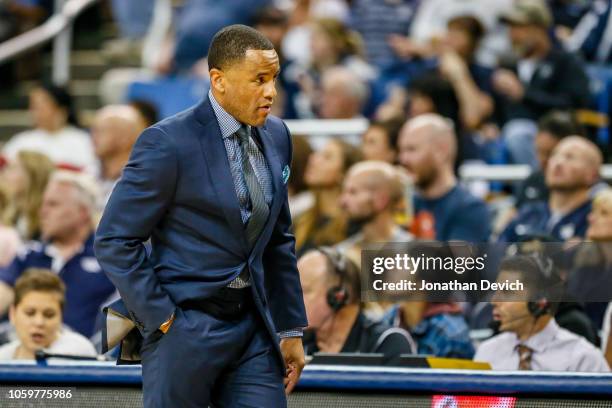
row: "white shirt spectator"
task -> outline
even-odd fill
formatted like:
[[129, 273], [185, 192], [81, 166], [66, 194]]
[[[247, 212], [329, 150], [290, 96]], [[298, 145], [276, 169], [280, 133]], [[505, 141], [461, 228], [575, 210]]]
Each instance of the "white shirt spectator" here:
[[3, 154], [10, 160], [14, 160], [19, 151], [26, 150], [38, 152], [46, 155], [57, 164], [63, 164], [82, 169], [90, 174], [94, 174], [96, 167], [96, 160], [92, 142], [88, 133], [73, 126], [67, 126], [57, 132], [51, 133], [41, 129], [35, 129], [29, 130], [19, 133], [11, 138], [5, 145], [3, 149]]
[[490, 363], [493, 370], [518, 370], [519, 364], [519, 355], [517, 345], [522, 344], [532, 349], [533, 353], [531, 357], [531, 369], [535, 371], [592, 372], [609, 372], [610, 369], [600, 350], [595, 347], [584, 338], [559, 327], [555, 320], [551, 319], [547, 326], [521, 344], [516, 334], [512, 332], [505, 332], [483, 342], [479, 347], [474, 357], [474, 361], [482, 361]]
[[[51, 354], [61, 354], [75, 356], [95, 357], [97, 354], [95, 348], [89, 340], [80, 334], [67, 330], [62, 330], [57, 340], [48, 348], [44, 350]], [[13, 360], [17, 349], [20, 344], [20, 340], [15, 340], [0, 347], [0, 361]]]

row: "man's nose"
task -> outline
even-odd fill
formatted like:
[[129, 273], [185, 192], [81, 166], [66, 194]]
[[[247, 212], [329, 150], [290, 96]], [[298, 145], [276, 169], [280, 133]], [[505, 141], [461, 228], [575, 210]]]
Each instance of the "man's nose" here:
[[346, 194], [342, 194], [339, 199], [338, 201], [338, 205], [343, 209], [346, 209], [346, 204], [348, 200], [346, 196]]
[[33, 318], [33, 322], [35, 326], [43, 326], [45, 321], [45, 318], [41, 315], [43, 314], [36, 314]]
[[264, 92], [264, 97], [268, 99], [273, 99], [277, 96], [277, 92], [274, 81], [270, 81], [265, 85]]

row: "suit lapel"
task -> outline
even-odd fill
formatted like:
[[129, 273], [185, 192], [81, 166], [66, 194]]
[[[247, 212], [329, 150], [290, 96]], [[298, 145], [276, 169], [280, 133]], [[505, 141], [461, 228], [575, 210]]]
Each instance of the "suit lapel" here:
[[224, 143], [221, 132], [208, 98], [206, 97], [204, 101], [196, 108], [196, 116], [203, 128], [203, 130], [199, 139], [201, 148], [212, 179], [212, 185], [219, 198], [220, 203], [226, 218], [229, 224], [234, 231], [244, 253], [248, 253], [248, 246], [239, 206], [239, 202], [236, 194], [234, 184]]

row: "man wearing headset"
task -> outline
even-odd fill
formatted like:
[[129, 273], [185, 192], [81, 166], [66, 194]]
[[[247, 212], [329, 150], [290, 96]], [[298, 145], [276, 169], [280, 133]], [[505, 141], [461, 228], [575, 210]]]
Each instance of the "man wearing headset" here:
[[477, 350], [474, 360], [489, 362], [494, 370], [580, 371], [589, 372], [606, 372], [611, 371], [601, 352], [584, 338], [560, 327], [553, 317], [555, 306], [550, 300], [551, 289], [554, 283], [544, 269], [543, 263], [533, 256], [523, 255], [516, 255], [505, 258], [501, 263], [498, 281], [502, 282], [506, 280], [523, 282], [529, 295], [520, 300], [504, 298], [495, 295], [493, 303], [493, 318], [499, 325], [501, 333], [482, 343]]
[[413, 354], [416, 348], [411, 336], [402, 329], [389, 326], [383, 323], [374, 322], [365, 317], [361, 311], [360, 301], [361, 287], [359, 271], [356, 265], [343, 254], [329, 247], [321, 247], [304, 254], [298, 261], [298, 265], [309, 326], [304, 338], [304, 348], [306, 355], [318, 352], [338, 353], [343, 352], [382, 353], [390, 360], [402, 354]]

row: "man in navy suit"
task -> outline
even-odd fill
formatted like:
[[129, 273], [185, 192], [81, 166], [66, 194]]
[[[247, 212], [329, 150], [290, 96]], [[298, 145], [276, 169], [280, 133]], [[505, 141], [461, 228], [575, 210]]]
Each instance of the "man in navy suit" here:
[[[96, 236], [95, 249], [99, 262], [119, 291], [132, 319], [144, 338], [142, 348], [144, 406], [152, 407], [283, 407], [304, 366], [304, 355], [301, 341], [302, 329], [307, 326], [302, 293], [294, 252], [294, 238], [289, 231], [291, 223], [287, 200], [287, 182], [292, 151], [289, 131], [280, 119], [268, 115], [276, 94], [275, 82], [279, 72], [279, 60], [272, 44], [255, 29], [236, 24], [220, 30], [213, 39], [208, 54], [211, 90], [199, 105], [148, 128], [140, 135], [121, 178], [111, 195]], [[150, 238], [152, 251], [146, 251], [144, 244]]]

